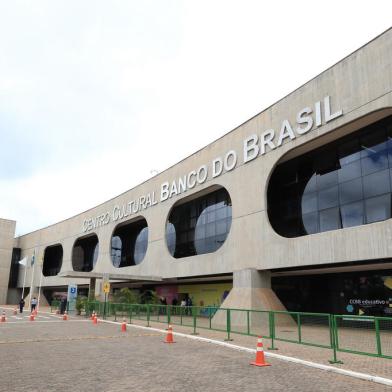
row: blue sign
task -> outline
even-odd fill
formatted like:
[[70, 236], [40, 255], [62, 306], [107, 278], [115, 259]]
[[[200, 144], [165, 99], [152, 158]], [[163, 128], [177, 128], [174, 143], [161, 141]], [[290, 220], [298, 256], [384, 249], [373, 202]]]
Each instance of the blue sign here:
[[349, 304], [346, 308], [347, 312], [352, 313], [354, 309], [353, 305]]
[[67, 300], [69, 305], [69, 309], [70, 311], [75, 310], [76, 301], [77, 297], [77, 285], [75, 284], [69, 284], [68, 287]]

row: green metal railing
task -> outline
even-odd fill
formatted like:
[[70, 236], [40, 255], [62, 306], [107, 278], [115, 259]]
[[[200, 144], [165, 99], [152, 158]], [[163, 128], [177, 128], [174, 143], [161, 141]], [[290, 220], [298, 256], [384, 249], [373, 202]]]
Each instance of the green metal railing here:
[[286, 342], [328, 349], [332, 350], [333, 358], [328, 362], [335, 363], [341, 363], [337, 357], [337, 352], [343, 352], [392, 359], [392, 318], [363, 316], [335, 315], [319, 313], [271, 311], [194, 306], [190, 307], [165, 305], [145, 304], [128, 304], [107, 302], [106, 307], [102, 301], [86, 302], [85, 311], [86, 316], [90, 316], [94, 310], [102, 318], [112, 318], [116, 321], [126, 319], [130, 323], [137, 320], [146, 322], [147, 327], [154, 322], [183, 326], [191, 328], [194, 335], [198, 330], [207, 329], [224, 332], [227, 340], [232, 340], [232, 334], [239, 334], [253, 336], [261, 336], [270, 340], [270, 349], [276, 349], [277, 341]]

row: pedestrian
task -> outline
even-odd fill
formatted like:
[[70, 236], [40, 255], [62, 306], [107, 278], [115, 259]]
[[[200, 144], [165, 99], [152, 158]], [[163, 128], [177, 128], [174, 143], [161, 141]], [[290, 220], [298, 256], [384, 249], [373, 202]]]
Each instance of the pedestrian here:
[[23, 313], [23, 309], [25, 305], [25, 302], [23, 298], [22, 297], [19, 303], [19, 307], [20, 313]]
[[192, 315], [192, 301], [190, 297], [188, 296], [186, 299], [186, 309], [187, 307], [186, 314], [188, 315]]
[[65, 313], [67, 305], [67, 299], [66, 297], [62, 297], [60, 303], [60, 313], [63, 314]]
[[175, 296], [172, 300], [172, 310], [173, 314], [177, 314], [177, 311], [178, 301], [176, 297]]
[[36, 297], [33, 297], [32, 301], [31, 299], [31, 312], [32, 312], [36, 309], [37, 305], [38, 302]]

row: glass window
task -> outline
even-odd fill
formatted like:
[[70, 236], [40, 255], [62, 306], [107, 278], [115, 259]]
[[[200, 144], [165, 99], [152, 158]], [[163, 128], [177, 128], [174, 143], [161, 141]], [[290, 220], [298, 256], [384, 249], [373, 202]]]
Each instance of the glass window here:
[[79, 271], [88, 272], [92, 271], [96, 264], [98, 259], [99, 251], [99, 244], [97, 235], [92, 234], [85, 237], [80, 238], [76, 240], [73, 248], [72, 255], [72, 263], [74, 271]]
[[304, 193], [309, 193], [316, 192], [317, 190], [317, 178], [314, 174], [307, 182], [305, 188]]
[[317, 192], [312, 193], [304, 194], [302, 198], [302, 213], [305, 214], [318, 210], [318, 197]]
[[361, 177], [361, 164], [360, 160], [358, 160], [343, 166], [338, 170], [338, 179], [340, 183], [348, 181], [356, 178]]
[[63, 252], [62, 245], [53, 245], [46, 248], [44, 254], [43, 264], [42, 269], [43, 276], [56, 276], [60, 272], [62, 264]]
[[391, 215], [391, 194], [380, 196], [372, 198], [365, 200], [366, 216], [366, 222], [371, 223], [388, 219]]
[[317, 183], [318, 189], [322, 189], [330, 187], [336, 185], [338, 182], [338, 170], [334, 170], [334, 171], [323, 174], [317, 176]]
[[146, 220], [143, 218], [139, 219], [132, 222], [119, 224], [114, 230], [111, 241], [111, 256], [113, 267], [120, 268], [136, 265], [142, 262], [147, 251], [148, 243], [148, 229]]
[[377, 152], [373, 154], [361, 159], [362, 173], [365, 176], [372, 173], [383, 170], [388, 168], [388, 162], [387, 151], [385, 150], [381, 152]]
[[303, 223], [305, 230], [306, 234], [311, 234], [320, 232], [319, 227], [319, 219], [318, 212], [313, 212], [315, 213], [309, 213], [302, 216]]
[[382, 126], [376, 127], [371, 126], [368, 132], [364, 133], [360, 140], [362, 150], [361, 155], [362, 157], [369, 156], [382, 151], [386, 149], [387, 145], [387, 139], [385, 130]]
[[[391, 218], [392, 168], [392, 115], [373, 124], [308, 153], [280, 164], [272, 174], [267, 191], [268, 215], [272, 226], [281, 236], [294, 237], [313, 233], [375, 222]], [[289, 187], [284, 186], [283, 174], [287, 177], [287, 173], [298, 181]]]
[[[214, 252], [222, 246], [230, 230], [231, 224], [231, 200], [226, 190], [222, 188], [173, 208], [168, 220], [166, 230], [166, 240], [169, 251], [175, 258], [179, 258]], [[191, 217], [194, 213], [194, 218]]]
[[334, 187], [327, 188], [319, 191], [318, 196], [319, 208], [320, 210], [332, 207], [337, 206], [339, 202], [338, 197], [338, 186], [332, 186]]
[[344, 204], [363, 199], [362, 184], [362, 178], [360, 178], [340, 184], [339, 186], [340, 204]]
[[362, 225], [364, 223], [363, 202], [364, 201], [362, 201], [354, 203], [345, 205], [341, 207], [342, 226], [345, 227], [349, 227]]
[[341, 221], [340, 217], [339, 208], [334, 208], [326, 210], [320, 211], [320, 231], [322, 232], [331, 230], [335, 230], [341, 228]]
[[136, 265], [142, 262], [144, 258], [147, 251], [148, 241], [148, 227], [144, 227], [139, 233], [136, 238], [135, 243], [134, 257], [134, 261]]
[[122, 242], [120, 237], [118, 236], [113, 236], [111, 242], [111, 254], [112, 262], [115, 267], [120, 267], [121, 262], [121, 258]]
[[389, 170], [385, 170], [380, 172], [379, 172], [363, 177], [364, 198], [367, 198], [378, 195], [390, 192], [390, 183]]
[[339, 146], [338, 147], [339, 161], [341, 166], [343, 166], [353, 162], [360, 159], [360, 148], [359, 141], [358, 139], [355, 139], [347, 141]]

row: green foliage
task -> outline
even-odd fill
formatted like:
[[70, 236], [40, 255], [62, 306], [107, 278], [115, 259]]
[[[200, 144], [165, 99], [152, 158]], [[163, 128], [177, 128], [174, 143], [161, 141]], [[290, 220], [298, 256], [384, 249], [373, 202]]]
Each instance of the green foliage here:
[[147, 290], [143, 292], [140, 297], [140, 303], [143, 304], [160, 304], [160, 299], [156, 292], [152, 290]]
[[113, 299], [115, 303], [126, 303], [135, 304], [140, 303], [140, 295], [134, 290], [132, 290], [128, 288], [122, 288], [122, 289], [118, 291], [113, 295]]
[[87, 302], [87, 297], [83, 296], [77, 296], [76, 301], [75, 307], [78, 313], [80, 314], [80, 312], [84, 309]]

